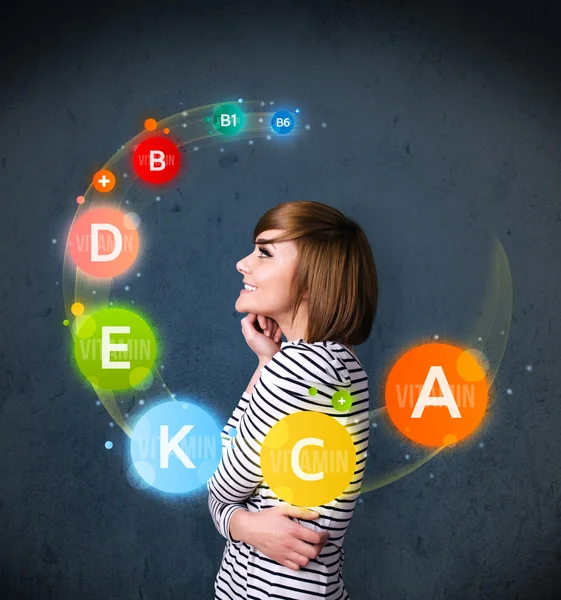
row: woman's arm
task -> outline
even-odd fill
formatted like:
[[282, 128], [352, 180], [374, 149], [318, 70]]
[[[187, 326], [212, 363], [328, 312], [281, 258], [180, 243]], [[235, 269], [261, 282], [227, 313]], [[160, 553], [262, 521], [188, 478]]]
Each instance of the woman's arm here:
[[[239, 503], [250, 497], [256, 488], [263, 480], [260, 457], [261, 448], [265, 437], [274, 424], [291, 413], [306, 410], [321, 412], [333, 416], [342, 417], [331, 405], [331, 395], [342, 389], [351, 391], [351, 379], [345, 365], [321, 346], [296, 345], [288, 346], [277, 354], [265, 365], [257, 370], [254, 376], [263, 371], [250, 401], [238, 424], [238, 431], [231, 444], [226, 447], [217, 469], [208, 482], [209, 491], [221, 502], [228, 504]], [[316, 393], [312, 398], [307, 391], [314, 386]]]
[[[207, 489], [209, 490], [208, 503], [210, 514], [216, 528], [221, 535], [230, 541], [234, 542], [239, 540], [239, 538], [233, 539], [230, 533], [230, 519], [235, 512], [249, 513], [245, 500], [241, 502], [229, 503], [222, 502], [211, 493], [207, 481]], [[239, 420], [247, 408], [254, 387], [260, 376], [261, 369], [269, 361], [261, 360], [259, 364], [238, 404], [229, 420], [223, 429], [221, 434], [223, 451], [231, 442], [230, 429], [238, 426]]]

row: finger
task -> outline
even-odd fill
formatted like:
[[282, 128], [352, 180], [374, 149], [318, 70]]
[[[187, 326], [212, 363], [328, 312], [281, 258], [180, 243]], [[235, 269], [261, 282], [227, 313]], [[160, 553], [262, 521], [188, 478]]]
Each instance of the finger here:
[[255, 313], [249, 313], [241, 320], [242, 326], [245, 323], [253, 324], [254, 323], [257, 316]]
[[313, 511], [306, 508], [297, 506], [287, 503], [283, 503], [278, 505], [280, 511], [284, 514], [288, 516], [293, 517], [304, 519], [314, 519], [319, 517], [320, 515], [317, 511]]
[[262, 315], [258, 315], [258, 323], [264, 333], [266, 329], [267, 328], [266, 317]]
[[315, 559], [319, 553], [316, 546], [305, 542], [301, 540], [295, 539], [292, 545], [292, 550], [310, 559]]
[[276, 335], [278, 331], [278, 324], [272, 319], [270, 319], [269, 326], [269, 330], [271, 334], [271, 338], [274, 339], [276, 338]]
[[307, 557], [300, 554], [296, 552], [291, 552], [288, 556], [287, 560], [291, 560], [292, 561], [298, 565], [302, 566], [306, 566], [308, 564], [309, 560]]
[[314, 530], [300, 524], [296, 523], [297, 527], [294, 531], [295, 531], [294, 536], [298, 539], [313, 544], [317, 544], [323, 542], [323, 533]]
[[300, 566], [294, 562], [290, 560], [286, 559], [282, 564], [287, 567], [295, 571], [298, 571], [300, 568]]

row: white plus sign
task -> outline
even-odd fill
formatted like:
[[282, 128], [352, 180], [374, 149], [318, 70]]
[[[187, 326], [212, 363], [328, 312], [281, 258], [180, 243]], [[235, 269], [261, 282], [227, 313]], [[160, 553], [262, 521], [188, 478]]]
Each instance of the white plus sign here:
[[345, 403], [345, 399], [341, 398], [339, 400], [340, 405], [341, 404]]
[[101, 183], [104, 188], [109, 182], [110, 184], [110, 179], [106, 178], [105, 174], [104, 174], [101, 179], [98, 180], [98, 183]]

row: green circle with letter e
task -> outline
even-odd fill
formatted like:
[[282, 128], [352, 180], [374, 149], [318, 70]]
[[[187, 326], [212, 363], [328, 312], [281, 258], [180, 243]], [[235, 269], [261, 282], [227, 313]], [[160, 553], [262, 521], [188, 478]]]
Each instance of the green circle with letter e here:
[[151, 370], [156, 358], [156, 344], [154, 335], [149, 325], [137, 314], [129, 310], [114, 308], [100, 310], [82, 319], [77, 329], [74, 344], [74, 354], [77, 365], [84, 376], [94, 385], [101, 388], [113, 390], [121, 390], [141, 386], [143, 382], [151, 377]]

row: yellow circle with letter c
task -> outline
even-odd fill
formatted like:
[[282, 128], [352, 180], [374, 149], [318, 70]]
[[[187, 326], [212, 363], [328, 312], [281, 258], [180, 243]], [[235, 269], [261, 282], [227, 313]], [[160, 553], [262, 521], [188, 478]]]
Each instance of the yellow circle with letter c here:
[[325, 414], [312, 411], [302, 411], [288, 415], [275, 424], [266, 435], [261, 449], [260, 462], [265, 482], [279, 498], [296, 506], [310, 507], [325, 504], [336, 498], [347, 488], [353, 477], [356, 465], [356, 450], [352, 439], [346, 428], [336, 419]]

